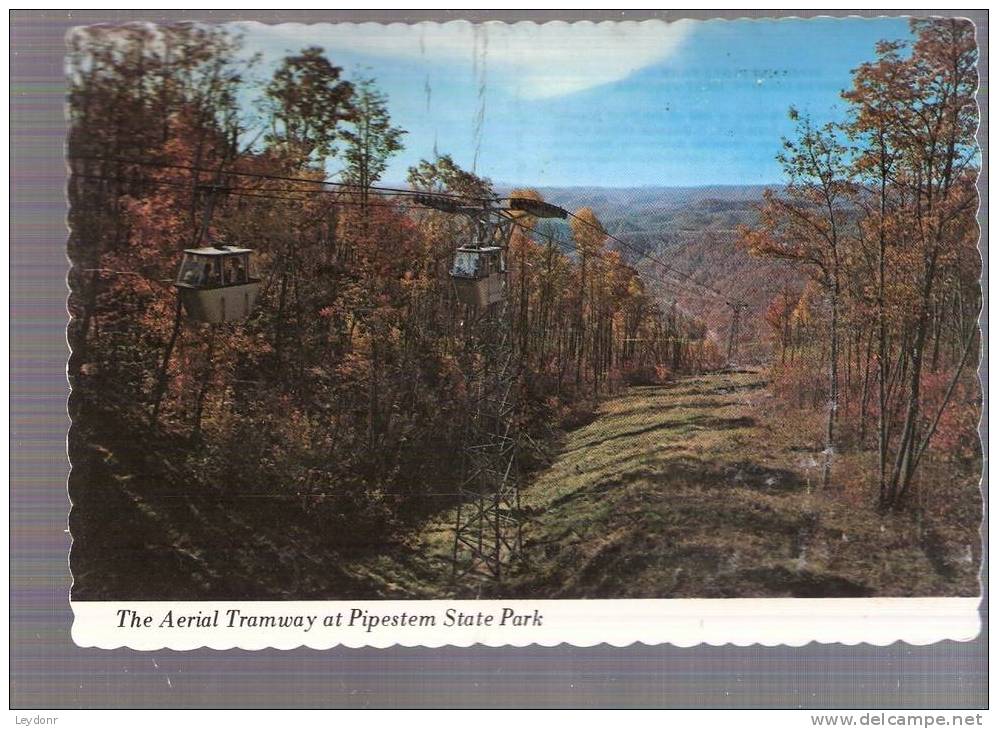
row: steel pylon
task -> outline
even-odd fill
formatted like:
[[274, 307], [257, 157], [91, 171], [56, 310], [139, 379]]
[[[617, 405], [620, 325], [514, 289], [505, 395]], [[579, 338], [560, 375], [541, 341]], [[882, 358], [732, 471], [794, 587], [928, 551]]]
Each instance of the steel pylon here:
[[460, 250], [499, 247], [504, 257], [502, 272], [502, 294], [496, 302], [484, 307], [466, 309], [468, 358], [465, 370], [471, 401], [467, 414], [463, 454], [464, 468], [455, 520], [453, 547], [453, 574], [455, 579], [474, 575], [499, 581], [522, 549], [521, 513], [517, 461], [518, 440], [515, 396], [518, 377], [507, 262], [511, 236], [519, 215], [526, 214], [536, 218], [567, 218], [568, 214], [563, 208], [530, 198], [508, 197], [508, 206], [501, 208], [499, 199], [481, 200], [478, 205], [463, 205], [450, 196], [424, 194], [415, 196], [418, 203], [437, 210], [466, 216], [472, 224], [472, 240]]
[[518, 445], [515, 425], [515, 396], [516, 374], [511, 328], [509, 324], [510, 305], [507, 297], [484, 312], [475, 323], [474, 369], [472, 382], [474, 405], [469, 410], [464, 449], [465, 474], [461, 486], [454, 533], [453, 556], [455, 577], [477, 574], [497, 580], [501, 579], [509, 563], [520, 551], [522, 544], [518, 479], [516, 459]]

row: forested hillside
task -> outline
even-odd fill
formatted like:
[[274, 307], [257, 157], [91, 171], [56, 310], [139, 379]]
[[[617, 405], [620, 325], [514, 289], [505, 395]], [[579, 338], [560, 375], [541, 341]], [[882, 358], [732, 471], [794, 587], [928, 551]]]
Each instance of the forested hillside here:
[[[773, 300], [786, 290], [802, 288], [807, 277], [786, 262], [755, 257], [739, 243], [742, 228], [757, 225], [766, 188], [758, 186], [707, 186], [700, 188], [646, 188], [624, 189], [578, 188], [540, 188], [548, 198], [570, 206], [588, 199], [613, 238], [608, 245], [621, 253], [624, 259], [648, 274], [648, 284], [662, 301], [676, 302], [683, 311], [704, 322], [723, 350], [731, 336], [732, 312], [729, 302], [746, 303], [747, 309], [741, 318], [732, 351], [740, 362], [766, 363], [774, 348], [764, 319]], [[704, 287], [715, 289], [719, 293], [713, 296]]]
[[[70, 433], [74, 598], [312, 598], [507, 594], [557, 596], [973, 594], [980, 555], [980, 328], [976, 45], [969, 22], [912, 20], [913, 44], [881, 43], [843, 91], [847, 120], [835, 124], [790, 110], [797, 132], [775, 145], [784, 174], [770, 186], [602, 188], [544, 187], [536, 179], [498, 185], [437, 149], [417, 150], [405, 181], [385, 182], [387, 165], [410, 144], [376, 78], [345, 73], [331, 52], [309, 45], [272, 63], [240, 53], [242, 38], [222, 27], [191, 25], [81, 28], [70, 37], [69, 86]], [[516, 545], [495, 546], [506, 580], [458, 579], [455, 532], [469, 503], [482, 515], [493, 496], [494, 517], [517, 525]], [[222, 264], [189, 287], [178, 274], [187, 249], [195, 256], [246, 255], [225, 277], [255, 287], [242, 316], [208, 323], [180, 295], [222, 284]], [[491, 492], [468, 500], [468, 474], [478, 478], [477, 449], [501, 451], [506, 460], [488, 476], [514, 486], [505, 512]]]
[[[446, 154], [413, 166], [405, 190], [375, 188], [388, 160], [405, 142], [405, 131], [392, 124], [384, 96], [370, 78], [348, 80], [319, 48], [308, 47], [279, 63], [251, 106], [241, 100], [254, 89], [255, 60], [239, 61], [239, 38], [217, 28], [182, 26], [81, 29], [73, 36], [70, 69], [71, 324], [73, 559], [78, 597], [115, 594], [151, 565], [181, 581], [189, 559], [216, 575], [240, 569], [240, 547], [228, 543], [243, 529], [281, 553], [306, 533], [312, 550], [387, 549], [404, 542], [407, 528], [453, 501], [461, 473], [462, 435], [470, 406], [470, 311], [456, 301], [448, 272], [455, 250], [471, 234], [460, 218], [416, 204], [412, 192], [478, 203], [496, 194], [488, 180], [462, 169]], [[517, 426], [530, 442], [542, 443], [591, 417], [598, 399], [630, 383], [664, 381], [670, 374], [714, 368], [722, 361], [705, 327], [653, 295], [641, 275], [609, 247], [600, 221], [590, 208], [579, 206], [561, 238], [533, 233], [537, 220], [520, 217], [508, 249], [512, 332], [517, 344]], [[208, 326], [187, 317], [171, 284], [185, 248], [226, 244], [252, 248], [262, 288], [255, 313], [243, 322]], [[205, 528], [171, 538], [170, 523], [202, 524]], [[224, 503], [225, 525], [205, 516]], [[529, 469], [535, 457], [526, 449], [518, 467]], [[278, 587], [265, 583], [247, 590], [264, 595]], [[334, 183], [325, 182], [330, 166], [343, 170]]]

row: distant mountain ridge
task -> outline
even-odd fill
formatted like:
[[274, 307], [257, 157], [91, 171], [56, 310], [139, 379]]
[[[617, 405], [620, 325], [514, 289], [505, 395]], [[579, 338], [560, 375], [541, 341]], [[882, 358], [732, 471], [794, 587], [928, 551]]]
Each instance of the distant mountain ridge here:
[[[732, 319], [729, 302], [744, 302], [748, 307], [742, 312], [736, 349], [745, 361], [764, 360], [769, 350], [769, 332], [762, 315], [784, 288], [799, 290], [806, 282], [800, 271], [783, 262], [750, 256], [739, 244], [739, 227], [756, 225], [765, 189], [779, 190], [783, 185], [708, 185], [696, 187], [645, 186], [628, 188], [550, 186], [534, 187], [546, 200], [572, 211], [586, 206], [592, 209], [610, 234], [626, 244], [609, 241], [608, 247], [622, 252], [623, 259], [646, 275], [649, 287], [663, 306], [678, 305], [681, 310], [704, 321], [720, 347], [726, 347]], [[566, 221], [552, 220], [543, 222], [545, 232], [567, 241], [572, 237]], [[496, 184], [495, 191], [505, 197], [511, 190], [531, 187]], [[674, 272], [665, 271], [659, 262], [668, 265]], [[708, 293], [704, 287], [715, 289], [721, 294]]]
[[[626, 217], [631, 213], [671, 210], [699, 206], [709, 202], [732, 203], [752, 203], [760, 201], [765, 189], [776, 186], [754, 185], [711, 185], [698, 187], [643, 186], [628, 188], [617, 188], [578, 186], [543, 186], [530, 188], [542, 193], [544, 199], [571, 210], [589, 206], [598, 215], [617, 217]], [[495, 190], [502, 195], [508, 194], [512, 189], [522, 189], [527, 186], [496, 185]]]
[[[748, 307], [743, 312], [735, 348], [744, 360], [764, 360], [769, 348], [769, 336], [763, 316], [768, 306], [783, 288], [799, 289], [805, 282], [799, 271], [782, 262], [753, 257], [740, 247], [738, 229], [756, 224], [764, 190], [781, 186], [745, 185], [695, 187], [648, 187], [626, 188], [548, 187], [535, 188], [549, 201], [571, 210], [589, 206], [597, 214], [607, 231], [627, 245], [610, 241], [608, 247], [622, 251], [624, 259], [647, 275], [650, 288], [664, 306], [675, 302], [683, 311], [704, 321], [720, 346], [727, 344], [732, 312], [728, 302], [744, 302]], [[508, 194], [510, 188], [498, 188], [499, 194]], [[719, 294], [708, 292], [705, 287], [718, 290]], [[660, 262], [670, 267], [672, 272], [664, 270]], [[690, 284], [690, 278], [702, 285]]]

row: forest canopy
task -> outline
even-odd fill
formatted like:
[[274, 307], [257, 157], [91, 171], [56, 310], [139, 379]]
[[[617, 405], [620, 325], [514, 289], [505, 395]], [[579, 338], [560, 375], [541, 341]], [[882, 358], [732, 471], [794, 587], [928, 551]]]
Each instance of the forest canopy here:
[[[448, 271], [455, 249], [470, 233], [458, 217], [415, 205], [411, 196], [375, 189], [390, 160], [405, 144], [405, 131], [389, 118], [389, 100], [371, 77], [349, 79], [322, 48], [309, 46], [277, 63], [271, 77], [258, 81], [261, 60], [240, 55], [240, 37], [219, 28], [192, 25], [79, 28], [71, 38], [69, 107], [71, 342], [77, 519], [88, 496], [81, 479], [96, 445], [133, 458], [152, 447], [163, 461], [161, 477], [191, 490], [215, 488], [264, 497], [288, 519], [314, 519], [345, 545], [397, 539], [399, 526], [439, 507], [460, 476], [459, 452], [468, 400], [467, 312], [455, 301]], [[655, 299], [636, 270], [611, 248], [595, 214], [583, 208], [569, 238], [537, 234], [537, 219], [520, 217], [507, 254], [517, 356], [520, 427], [535, 440], [589, 417], [598, 397], [628, 382], [661, 382], [669, 372], [698, 371], [720, 363], [704, 326]], [[225, 243], [252, 248], [262, 287], [254, 314], [240, 324], [204, 325], [186, 318], [172, 285], [184, 249]], [[420, 161], [408, 172], [410, 189], [477, 200], [495, 195], [492, 184], [443, 154]], [[532, 189], [515, 193], [541, 200]]]
[[809, 277], [800, 290], [787, 290], [773, 301], [767, 315], [779, 353], [777, 383], [790, 397], [828, 402], [825, 481], [827, 486], [833, 453], [844, 446], [863, 447], [872, 439], [877, 452], [879, 506], [897, 508], [910, 494], [921, 461], [935, 441], [945, 443], [949, 456], [975, 461], [980, 451], [975, 433], [981, 395], [976, 370], [981, 345], [978, 321], [981, 305], [977, 178], [981, 156], [975, 138], [979, 118], [975, 97], [978, 85], [976, 40], [969, 20], [911, 20], [914, 43], [881, 42], [874, 59], [853, 71], [853, 86], [842, 94], [849, 111], [847, 122], [821, 124], [791, 108], [798, 129], [779, 157], [788, 180], [784, 190], [767, 192], [758, 227], [744, 229], [743, 243], [753, 254], [790, 261]]
[[[702, 495], [722, 496], [719, 520], [740, 503], [739, 528], [793, 497], [788, 540], [804, 544], [818, 529], [817, 493], [829, 511], [856, 509], [883, 529], [897, 528], [907, 549], [951, 541], [963, 550], [979, 472], [981, 258], [978, 249], [977, 45], [969, 21], [913, 19], [910, 42], [881, 42], [851, 74], [844, 120], [831, 121], [791, 108], [792, 135], [773, 142], [784, 179], [770, 188], [704, 191], [695, 203], [684, 192], [670, 211], [656, 190], [592, 191], [499, 185], [446, 149], [408, 149], [413, 137], [392, 115], [392, 99], [369, 73], [347, 73], [332, 52], [311, 43], [270, 63], [245, 52], [243, 37], [222, 27], [197, 24], [94, 26], [74, 30], [68, 52], [69, 358], [75, 595], [115, 595], [115, 575], [144, 595], [161, 594], [148, 563], [183, 580], [186, 595], [233, 593], [252, 581], [259, 596], [320, 594], [333, 583], [341, 596], [364, 595], [372, 563], [358, 567], [350, 555], [375, 555], [389, 594], [395, 589], [393, 555], [413, 555], [416, 531], [458, 504], [484, 373], [497, 366], [480, 342], [483, 322], [499, 316], [512, 392], [516, 458], [512, 477], [523, 480], [545, 467], [566, 436], [594, 422], [606, 402], [644, 391], [655, 404], [618, 417], [621, 433], [587, 445], [644, 447], [636, 475], [600, 483], [593, 505], [612, 487], [627, 495], [632, 482], [667, 490], [688, 476]], [[176, 283], [186, 250], [211, 255], [251, 249], [238, 275], [256, 286], [248, 317], [210, 325], [185, 310]], [[511, 222], [489, 270], [502, 275], [501, 307], [487, 315], [456, 293], [454, 254], [481, 234], [476, 212], [502, 205]], [[790, 473], [800, 464], [750, 464], [739, 449], [782, 433], [787, 451], [821, 471], [815, 483]], [[672, 426], [632, 422], [670, 408], [687, 415], [680, 439], [704, 439], [733, 461], [725, 472], [716, 452], [689, 452], [666, 437]], [[683, 536], [676, 507], [642, 538], [650, 550]], [[939, 569], [940, 585], [958, 572], [964, 589], [972, 577], [950, 557]], [[563, 220], [541, 219], [545, 197], [567, 207]], [[383, 179], [398, 159], [414, 159], [404, 181]], [[607, 215], [601, 204], [615, 194], [634, 210]], [[688, 552], [711, 552], [697, 541], [728, 532], [703, 526]], [[649, 499], [635, 497], [634, 524], [654, 511]], [[598, 520], [565, 528], [559, 550]], [[627, 524], [587, 541], [597, 545], [632, 532]], [[776, 494], [780, 479], [806, 490], [806, 496]], [[688, 591], [668, 557], [657, 564]], [[758, 492], [737, 491], [765, 470]], [[474, 255], [459, 273], [478, 275]], [[694, 380], [685, 401], [675, 385]], [[760, 410], [734, 417], [734, 406]]]

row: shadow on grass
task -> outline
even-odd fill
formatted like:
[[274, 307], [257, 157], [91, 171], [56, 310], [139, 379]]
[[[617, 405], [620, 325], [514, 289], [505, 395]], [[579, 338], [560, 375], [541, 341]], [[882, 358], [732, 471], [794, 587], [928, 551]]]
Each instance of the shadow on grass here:
[[739, 404], [735, 402], [728, 402], [715, 399], [707, 399], [705, 400], [694, 400], [688, 403], [679, 403], [659, 406], [651, 405], [606, 413], [606, 418], [626, 418], [638, 415], [645, 415], [654, 416], [661, 413], [677, 410], [719, 409]]
[[711, 416], [696, 416], [691, 418], [657, 423], [641, 428], [625, 431], [583, 443], [565, 452], [567, 454], [590, 448], [595, 448], [614, 441], [629, 439], [654, 432], [671, 430], [675, 431], [688, 432], [692, 430], [724, 430], [755, 427], [756, 421], [753, 417], [722, 418]]
[[753, 584], [765, 587], [765, 591], [771, 594], [813, 598], [822, 597], [867, 597], [873, 595], [875, 591], [866, 585], [835, 574], [818, 573], [807, 570], [794, 570], [781, 566], [775, 567], [761, 567], [740, 571], [731, 577], [732, 584]]
[[652, 456], [640, 459], [625, 471], [560, 496], [545, 508], [558, 520], [574, 521], [589, 509], [588, 504], [614, 499], [613, 513], [622, 517], [630, 515], [635, 526], [650, 533], [656, 530], [662, 517], [678, 526], [690, 527], [699, 523], [706, 528], [779, 535], [786, 538], [787, 556], [794, 557], [797, 536], [806, 526], [805, 515], [778, 511], [762, 501], [749, 508], [741, 501], [729, 501], [722, 493], [738, 490], [774, 495], [799, 493], [807, 486], [798, 474], [787, 469], [769, 468], [753, 462], [715, 463], [684, 456]]

